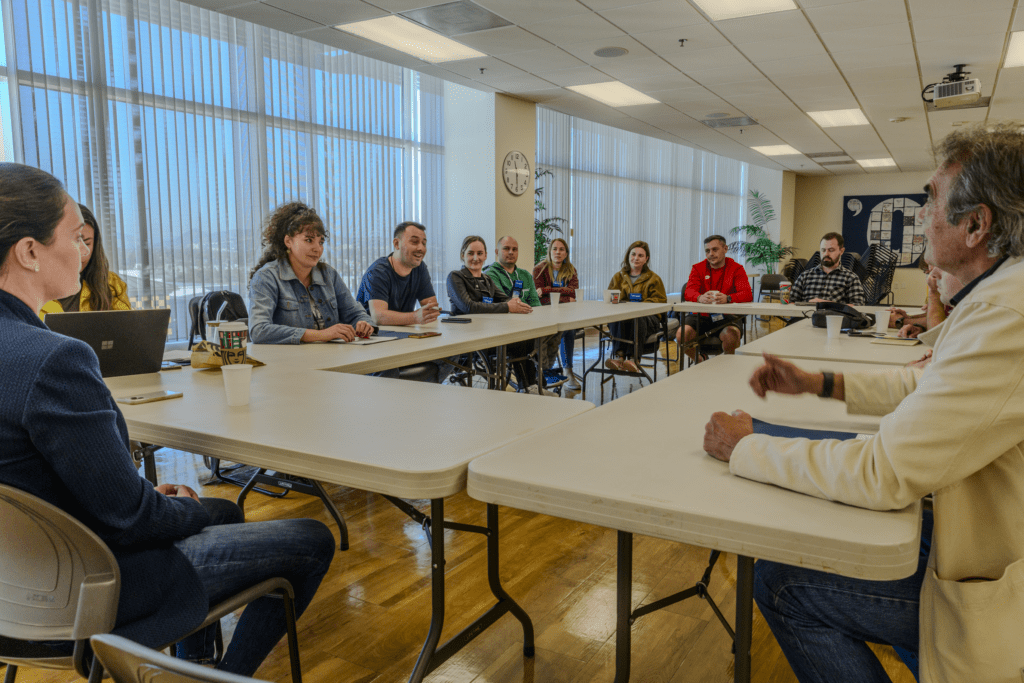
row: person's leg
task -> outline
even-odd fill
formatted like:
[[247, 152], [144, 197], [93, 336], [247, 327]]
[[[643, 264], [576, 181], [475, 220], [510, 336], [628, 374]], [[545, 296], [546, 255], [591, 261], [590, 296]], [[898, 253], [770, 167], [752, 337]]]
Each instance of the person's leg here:
[[741, 341], [741, 334], [739, 328], [732, 325], [729, 325], [723, 329], [719, 336], [722, 343], [724, 354], [734, 354]]
[[[309, 519], [295, 519], [208, 527], [199, 533], [175, 544], [193, 564], [205, 588], [211, 606], [246, 588], [269, 578], [284, 577], [294, 588], [296, 616], [301, 615], [310, 602], [330, 564], [337, 543], [325, 524]], [[283, 602], [275, 598], [260, 598], [246, 607], [236, 627], [232, 641], [217, 668], [250, 677], [286, 631]], [[194, 658], [196, 652], [179, 647], [179, 657]]]
[[[536, 366], [531, 357], [524, 360], [512, 363], [512, 369], [520, 384], [520, 389], [524, 390], [531, 386], [537, 384]], [[533, 340], [527, 340], [511, 344], [506, 347], [507, 358], [519, 358], [529, 356], [535, 349], [535, 345]]]
[[[680, 334], [681, 336], [681, 340], [684, 345], [688, 344], [694, 340], [696, 336], [696, 330], [688, 324], [686, 324], [677, 331], [677, 341], [680, 341]], [[693, 362], [696, 358], [697, 346], [689, 347], [684, 346], [684, 352]]]
[[[927, 562], [927, 552], [922, 550], [917, 571], [913, 576], [895, 581], [873, 581], [851, 578], [765, 561], [758, 561], [755, 566], [754, 599], [801, 683], [838, 681], [889, 682], [890, 679], [866, 642], [888, 644], [915, 654], [918, 650], [919, 595]], [[931, 514], [925, 517], [922, 527], [922, 548], [931, 535]]]
[[371, 373], [369, 373], [370, 376], [379, 377], [398, 379], [400, 374], [400, 368], [395, 368], [387, 370]]

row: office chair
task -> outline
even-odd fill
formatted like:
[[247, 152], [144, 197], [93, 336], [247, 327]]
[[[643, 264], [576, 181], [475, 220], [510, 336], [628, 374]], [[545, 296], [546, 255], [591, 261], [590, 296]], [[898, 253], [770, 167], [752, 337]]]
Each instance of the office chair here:
[[90, 642], [96, 657], [115, 683], [199, 683], [262, 683], [257, 680], [171, 657], [122, 637], [110, 634], [92, 636]]
[[[100, 683], [104, 667], [88, 654], [89, 637], [110, 632], [115, 626], [121, 584], [119, 567], [113, 553], [95, 533], [64, 511], [28, 493], [6, 485], [0, 485], [0, 528], [4, 529], [5, 546], [0, 564], [0, 598], [4, 601], [0, 614], [0, 662], [8, 664], [4, 683], [14, 683], [19, 666], [74, 671], [92, 683]], [[220, 618], [263, 596], [276, 595], [283, 599], [293, 683], [302, 683], [295, 623], [294, 590], [285, 578], [274, 578], [260, 583], [212, 607], [203, 623], [184, 637], [219, 622]], [[218, 637], [217, 660], [223, 653], [223, 645]], [[54, 641], [66, 641], [67, 648]]]

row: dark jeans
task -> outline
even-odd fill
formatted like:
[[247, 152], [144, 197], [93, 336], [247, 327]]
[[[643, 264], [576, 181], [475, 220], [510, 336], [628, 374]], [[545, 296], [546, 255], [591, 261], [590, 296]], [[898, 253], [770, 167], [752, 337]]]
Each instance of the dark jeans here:
[[[637, 322], [638, 338], [642, 344], [641, 353], [646, 352], [643, 346], [645, 340], [656, 331], [661, 323], [661, 316], [654, 315], [636, 318]], [[630, 340], [634, 339], [634, 320], [629, 320], [608, 323], [609, 334], [617, 339]], [[625, 356], [632, 359], [634, 345], [632, 341], [616, 341], [612, 342], [612, 354]]]
[[[294, 587], [296, 616], [301, 615], [312, 599], [333, 558], [336, 543], [328, 528], [317, 520], [299, 519], [245, 523], [242, 511], [231, 501], [203, 498], [202, 502], [210, 512], [213, 522], [201, 532], [175, 543], [193, 564], [205, 588], [211, 606], [268, 578], [283, 577]], [[242, 613], [224, 657], [216, 668], [251, 677], [269, 653], [286, 632], [283, 603], [280, 599], [264, 597], [249, 604]], [[191, 660], [210, 660], [213, 655], [214, 627], [180, 641], [177, 651], [179, 657]]]
[[800, 683], [846, 681], [883, 683], [891, 681], [867, 642], [887, 644], [904, 651], [900, 653], [916, 677], [916, 654], [919, 648], [919, 596], [929, 554], [933, 520], [931, 511], [925, 511], [922, 523], [922, 540], [918, 568], [914, 576], [894, 581], [874, 581], [851, 578], [765, 561], [758, 561], [755, 566], [754, 597]]

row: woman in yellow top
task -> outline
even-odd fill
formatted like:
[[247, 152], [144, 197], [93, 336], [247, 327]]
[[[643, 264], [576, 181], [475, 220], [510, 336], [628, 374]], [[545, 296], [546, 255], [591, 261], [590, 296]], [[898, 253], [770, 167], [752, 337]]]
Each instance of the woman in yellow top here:
[[89, 249], [83, 249], [81, 255], [82, 269], [80, 273], [81, 291], [64, 298], [46, 303], [38, 313], [43, 319], [47, 313], [117, 310], [131, 310], [125, 282], [116, 274], [109, 270], [108, 262], [102, 247], [101, 234], [96, 218], [86, 206], [78, 204], [86, 225], [82, 228], [83, 242]]
[[[646, 242], [638, 240], [629, 246], [619, 272], [614, 275], [607, 289], [620, 291], [620, 302], [638, 302], [661, 303], [667, 302], [666, 289], [660, 277], [650, 269], [648, 264], [650, 257], [650, 247]], [[632, 321], [609, 323], [609, 332], [614, 339], [612, 346], [612, 357], [605, 364], [609, 369], [630, 372], [640, 372], [633, 358], [633, 342], [617, 340], [632, 338]], [[654, 315], [637, 318], [638, 339], [643, 340], [656, 331], [661, 316]]]

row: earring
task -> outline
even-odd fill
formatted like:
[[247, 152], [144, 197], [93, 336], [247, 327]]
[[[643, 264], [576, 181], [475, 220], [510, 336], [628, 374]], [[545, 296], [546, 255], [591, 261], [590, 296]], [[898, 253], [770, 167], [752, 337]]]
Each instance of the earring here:
[[34, 271], [38, 273], [40, 271], [40, 267], [38, 262], [34, 262], [33, 267], [34, 267]]

